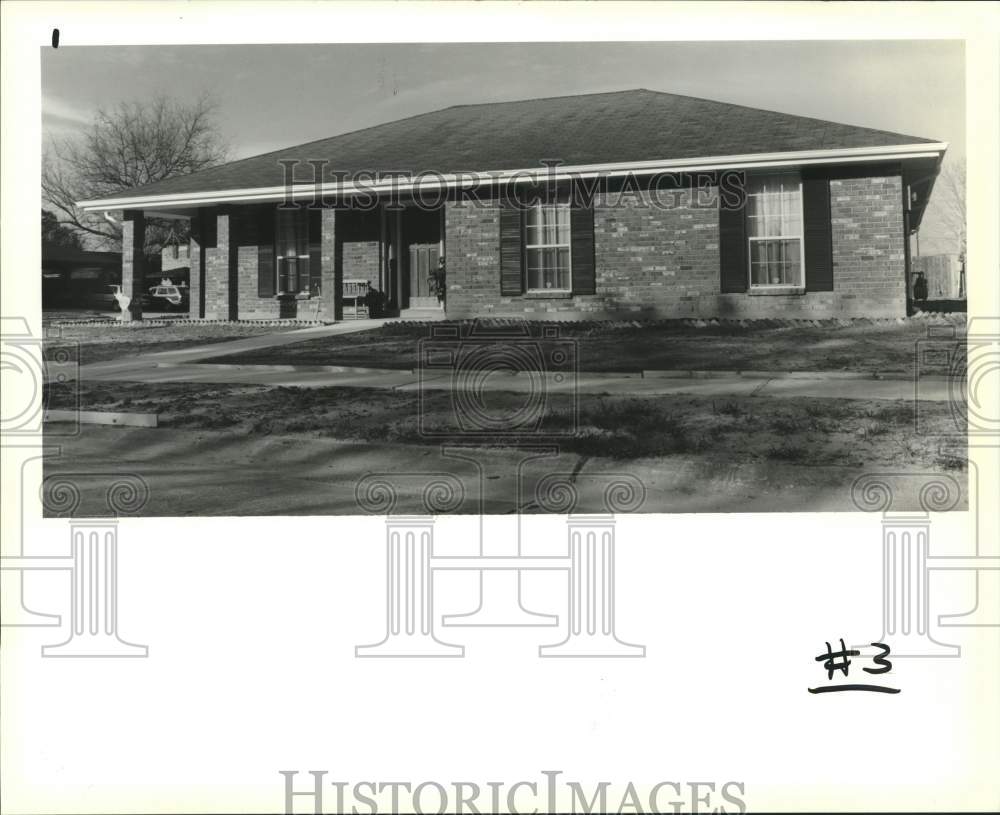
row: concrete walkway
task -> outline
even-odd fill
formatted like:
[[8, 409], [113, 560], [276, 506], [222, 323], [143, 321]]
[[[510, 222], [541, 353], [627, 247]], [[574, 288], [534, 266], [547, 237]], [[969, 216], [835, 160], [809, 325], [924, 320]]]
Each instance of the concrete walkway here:
[[[393, 322], [396, 318], [356, 320], [287, 331], [256, 335], [224, 342], [212, 343], [185, 348], [141, 354], [131, 357], [105, 361], [82, 366], [80, 372], [80, 380], [111, 380], [146, 381], [141, 375], [143, 371], [154, 369], [161, 364], [195, 363], [199, 360], [213, 357], [282, 346], [324, 337], [356, 333], [380, 327], [389, 322]], [[132, 374], [140, 375], [138, 379], [133, 378]]]
[[[386, 319], [354, 321], [258, 336], [176, 350], [149, 353], [80, 367], [80, 379], [87, 382], [118, 381], [153, 383], [182, 382], [300, 387], [362, 387], [414, 391], [419, 389], [452, 390], [467, 388], [467, 380], [448, 371], [424, 372], [333, 366], [198, 364], [198, 360], [368, 330], [392, 321]], [[918, 386], [909, 378], [886, 379], [834, 372], [713, 372], [651, 371], [629, 374], [580, 372], [575, 378], [549, 374], [525, 373], [499, 373], [475, 381], [476, 390], [530, 392], [542, 389], [548, 393], [578, 392], [582, 394], [629, 393], [638, 395], [763, 396], [820, 398], [949, 401], [958, 395], [949, 377], [933, 376], [922, 377]]]

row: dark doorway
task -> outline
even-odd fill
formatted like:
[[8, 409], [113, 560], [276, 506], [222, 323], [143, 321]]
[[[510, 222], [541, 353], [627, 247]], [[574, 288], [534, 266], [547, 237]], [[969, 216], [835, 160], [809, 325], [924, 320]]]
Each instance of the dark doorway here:
[[437, 242], [429, 244], [409, 244], [409, 305], [414, 308], [433, 307], [437, 305], [437, 296], [432, 290], [432, 275], [438, 267], [440, 255], [440, 246]]
[[402, 276], [402, 287], [401, 308], [434, 308], [438, 306], [438, 300], [432, 289], [430, 278], [437, 267], [441, 255], [442, 213], [441, 209], [427, 210], [409, 206], [404, 212], [402, 220], [402, 243], [400, 257], [403, 267], [400, 271]]

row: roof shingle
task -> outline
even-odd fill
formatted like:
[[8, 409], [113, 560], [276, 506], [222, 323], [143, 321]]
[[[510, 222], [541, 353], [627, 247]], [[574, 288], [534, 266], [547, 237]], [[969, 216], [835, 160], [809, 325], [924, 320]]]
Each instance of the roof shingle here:
[[[885, 146], [933, 142], [933, 140], [687, 96], [641, 89], [625, 91], [451, 107], [232, 162], [221, 166], [135, 188], [129, 194], [163, 194], [205, 192], [279, 186], [284, 183], [281, 159], [326, 159], [328, 172], [438, 172], [444, 174], [537, 168], [542, 159], [560, 159], [565, 166], [828, 149]], [[311, 166], [303, 165], [303, 183], [313, 183]]]

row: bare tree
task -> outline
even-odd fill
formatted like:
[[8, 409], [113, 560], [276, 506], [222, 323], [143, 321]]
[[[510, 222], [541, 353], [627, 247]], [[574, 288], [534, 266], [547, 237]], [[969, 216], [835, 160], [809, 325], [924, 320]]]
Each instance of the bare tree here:
[[930, 205], [936, 208], [938, 225], [942, 233], [941, 238], [951, 244], [964, 263], [966, 255], [967, 240], [966, 231], [966, 164], [963, 158], [953, 161], [945, 161], [935, 185]]
[[[56, 212], [59, 222], [87, 241], [103, 248], [118, 249], [121, 244], [121, 228], [96, 214], [83, 212], [76, 205], [77, 201], [114, 196], [121, 191], [208, 168], [224, 162], [228, 152], [215, 123], [216, 105], [207, 95], [187, 103], [160, 96], [148, 101], [123, 102], [111, 110], [98, 110], [88, 131], [79, 136], [49, 142], [43, 162], [42, 190], [44, 198]], [[183, 237], [187, 227], [170, 221], [149, 219], [146, 231], [146, 253], [155, 254], [174, 233]]]

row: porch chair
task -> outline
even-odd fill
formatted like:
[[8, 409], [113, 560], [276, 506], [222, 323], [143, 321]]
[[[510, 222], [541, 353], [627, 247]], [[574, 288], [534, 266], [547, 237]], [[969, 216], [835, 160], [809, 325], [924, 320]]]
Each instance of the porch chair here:
[[358, 279], [343, 279], [342, 284], [342, 298], [344, 318], [348, 316], [348, 304], [352, 306], [352, 319], [366, 318], [370, 317], [369, 308], [369, 303], [371, 291], [371, 286], [368, 280]]

